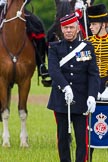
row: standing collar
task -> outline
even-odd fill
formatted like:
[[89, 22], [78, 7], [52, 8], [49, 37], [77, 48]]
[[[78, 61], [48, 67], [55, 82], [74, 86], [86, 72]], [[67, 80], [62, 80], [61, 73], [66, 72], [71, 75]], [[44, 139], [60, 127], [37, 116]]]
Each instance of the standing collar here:
[[73, 46], [79, 41], [78, 38], [74, 39], [73, 41], [69, 41], [65, 39], [64, 40], [68, 45], [72, 45]]
[[96, 38], [100, 39], [105, 38], [107, 38], [108, 36], [108, 34], [107, 34], [103, 36], [100, 36], [96, 35]]

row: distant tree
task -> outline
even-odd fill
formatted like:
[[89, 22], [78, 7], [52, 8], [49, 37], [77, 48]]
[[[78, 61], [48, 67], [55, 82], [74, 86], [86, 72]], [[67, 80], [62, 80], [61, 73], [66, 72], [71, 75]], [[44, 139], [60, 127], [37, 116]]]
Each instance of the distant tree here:
[[[31, 4], [33, 5], [34, 10], [34, 14], [40, 17], [45, 25], [45, 29], [47, 30], [51, 25], [53, 23], [55, 15], [55, 4], [54, 0], [31, 0]], [[31, 11], [31, 6], [29, 5], [28, 6], [28, 7]]]
[[[34, 12], [34, 13], [40, 17], [45, 25], [46, 32], [48, 29], [52, 24], [55, 18], [55, 12], [56, 14], [55, 7], [55, 0], [31, 0], [32, 4], [33, 4]], [[95, 0], [94, 4], [104, 3], [107, 7], [108, 10], [108, 0]], [[29, 8], [31, 8], [30, 6], [29, 4]]]
[[108, 0], [95, 0], [95, 3], [94, 4], [104, 3], [106, 6], [108, 10]]

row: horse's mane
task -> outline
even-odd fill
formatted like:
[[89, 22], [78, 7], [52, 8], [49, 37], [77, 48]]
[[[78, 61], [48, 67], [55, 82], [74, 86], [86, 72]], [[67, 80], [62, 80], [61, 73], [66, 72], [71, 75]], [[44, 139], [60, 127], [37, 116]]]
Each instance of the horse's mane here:
[[[26, 9], [25, 10], [26, 20], [28, 20], [27, 23], [29, 23], [29, 29], [28, 27], [27, 32], [28, 34], [31, 30], [31, 32], [37, 33], [35, 34], [44, 33], [45, 29], [44, 25], [42, 21], [39, 17], [35, 15], [30, 11]], [[30, 30], [29, 32], [28, 30]]]

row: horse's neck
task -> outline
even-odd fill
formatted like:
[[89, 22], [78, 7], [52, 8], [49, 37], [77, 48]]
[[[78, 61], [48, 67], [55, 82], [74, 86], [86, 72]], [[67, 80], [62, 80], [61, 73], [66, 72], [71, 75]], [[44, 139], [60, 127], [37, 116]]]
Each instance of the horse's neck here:
[[[16, 17], [17, 11], [20, 11], [21, 7], [23, 3], [24, 2], [20, 2], [23, 0], [13, 0], [13, 1], [11, 4], [10, 2], [7, 10], [6, 19], [6, 20], [10, 20], [9, 22], [4, 23], [3, 30], [3, 34], [5, 41], [8, 47], [13, 49], [17, 47], [13, 46], [15, 47], [11, 47], [14, 42], [14, 45], [18, 46], [19, 45], [20, 47], [23, 41], [23, 37], [25, 36], [26, 31], [25, 27], [26, 29], [26, 25], [25, 22], [18, 18], [14, 19], [16, 20], [11, 20], [12, 18]], [[24, 18], [24, 12], [23, 10], [21, 17]]]

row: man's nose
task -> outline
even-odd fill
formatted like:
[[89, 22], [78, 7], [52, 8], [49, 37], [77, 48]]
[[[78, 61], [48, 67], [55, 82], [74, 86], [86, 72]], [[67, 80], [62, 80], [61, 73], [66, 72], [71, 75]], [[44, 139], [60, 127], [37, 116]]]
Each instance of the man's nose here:
[[92, 25], [90, 25], [89, 27], [91, 30], [92, 26]]

